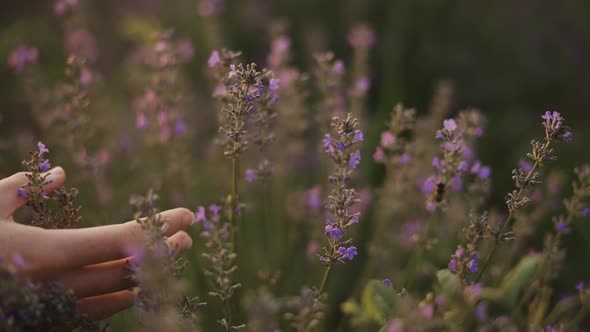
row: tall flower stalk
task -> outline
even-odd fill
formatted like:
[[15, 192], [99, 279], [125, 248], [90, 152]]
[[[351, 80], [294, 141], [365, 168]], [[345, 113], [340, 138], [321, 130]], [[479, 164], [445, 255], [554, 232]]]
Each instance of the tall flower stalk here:
[[351, 244], [352, 240], [346, 237], [346, 231], [360, 220], [360, 213], [351, 213], [350, 209], [354, 204], [359, 202], [358, 195], [355, 189], [350, 186], [351, 177], [353, 172], [361, 161], [361, 155], [357, 145], [363, 140], [363, 132], [358, 129], [359, 125], [357, 120], [349, 113], [344, 119], [334, 118], [331, 125], [335, 135], [328, 133], [323, 140], [323, 146], [334, 166], [334, 170], [329, 177], [329, 183], [333, 186], [328, 199], [329, 216], [325, 223], [325, 232], [328, 242], [328, 247], [324, 247], [324, 254], [320, 256], [320, 260], [326, 267], [318, 293], [322, 294], [329, 276], [330, 271], [333, 265], [350, 261], [357, 255], [357, 248]]
[[492, 230], [492, 235], [494, 240], [491, 248], [483, 262], [481, 269], [474, 282], [479, 281], [483, 275], [494, 255], [500, 242], [511, 239], [513, 234], [508, 231], [512, 225], [515, 211], [521, 208], [531, 201], [527, 195], [530, 189], [534, 186], [540, 183], [540, 175], [537, 169], [544, 167], [544, 162], [556, 159], [553, 146], [559, 141], [568, 142], [572, 140], [572, 134], [568, 127], [564, 123], [564, 118], [557, 112], [547, 112], [541, 117], [544, 121], [542, 124], [545, 129], [545, 134], [544, 143], [534, 140], [531, 141], [532, 151], [526, 155], [534, 163], [527, 173], [521, 168], [513, 170], [513, 179], [517, 188], [507, 195], [506, 202], [509, 212], [503, 224], [498, 228]]
[[223, 135], [224, 149], [224, 155], [231, 160], [231, 190], [228, 197], [228, 201], [231, 207], [229, 218], [231, 226], [231, 235], [234, 251], [236, 247], [236, 233], [238, 228], [237, 221], [237, 211], [239, 199], [239, 191], [240, 157], [247, 149], [248, 144], [247, 135], [247, 122], [253, 112], [257, 109], [258, 103], [268, 83], [267, 74], [258, 71], [255, 63], [246, 65], [240, 64], [239, 65], [231, 64], [229, 73], [225, 79], [224, 83], [228, 96], [222, 108], [223, 119], [219, 131]]

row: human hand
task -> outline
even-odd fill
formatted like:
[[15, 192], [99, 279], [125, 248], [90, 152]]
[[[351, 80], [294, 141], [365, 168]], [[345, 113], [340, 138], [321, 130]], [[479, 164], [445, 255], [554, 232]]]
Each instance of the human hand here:
[[[18, 274], [36, 281], [60, 281], [66, 289], [72, 289], [78, 300], [78, 309], [92, 319], [100, 320], [132, 305], [135, 299], [134, 293], [128, 290], [133, 284], [129, 277], [128, 261], [134, 258], [128, 255], [131, 249], [142, 245], [147, 239], [144, 231], [138, 221], [130, 221], [122, 224], [76, 229], [50, 230], [15, 223], [12, 216], [16, 210], [26, 204], [26, 198], [18, 197], [17, 190], [27, 183], [26, 173], [22, 172], [0, 180], [0, 257], [22, 262]], [[192, 238], [182, 230], [194, 223], [194, 215], [189, 209], [177, 208], [160, 213], [166, 224], [167, 246], [178, 249], [173, 251], [176, 255], [192, 247]], [[45, 188], [48, 194], [64, 185], [65, 173], [60, 166], [49, 171], [48, 182]]]

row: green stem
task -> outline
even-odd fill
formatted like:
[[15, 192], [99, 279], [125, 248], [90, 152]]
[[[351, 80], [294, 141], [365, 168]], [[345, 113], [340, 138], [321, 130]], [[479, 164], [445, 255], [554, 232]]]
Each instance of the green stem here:
[[574, 318], [569, 322], [565, 329], [565, 331], [570, 331], [574, 329], [574, 327], [579, 325], [590, 311], [590, 307], [586, 305], [583, 305], [583, 306], [578, 312]]
[[226, 323], [226, 332], [230, 332], [232, 328], [231, 317], [231, 313], [230, 304], [229, 300], [224, 300], [225, 311]]
[[319, 291], [320, 296], [321, 295], [323, 291], [326, 284], [327, 278], [328, 280], [329, 273], [331, 269], [331, 265], [328, 265], [324, 273], [323, 277]]
[[231, 209], [230, 216], [231, 232], [232, 244], [232, 248], [235, 253], [237, 246], [236, 240], [237, 242], [237, 220], [235, 213], [237, 208], [238, 194], [238, 184], [239, 166], [239, 162], [237, 157], [232, 157], [232, 183], [230, 199], [230, 205]]
[[[481, 269], [478, 275], [475, 280], [476, 283], [479, 282], [484, 273], [493, 257], [496, 250], [500, 241], [498, 240], [503, 233], [507, 226], [508, 226], [512, 223], [514, 214], [514, 210], [510, 210], [508, 215], [504, 223], [501, 227], [494, 240], [492, 248], [489, 252], [485, 259]], [[536, 160], [531, 169], [527, 175], [522, 185], [517, 194], [516, 199], [517, 201], [521, 199], [521, 196], [528, 184], [536, 169], [539, 165], [539, 160]], [[548, 148], [552, 140], [547, 140], [543, 147], [543, 151], [547, 151]]]

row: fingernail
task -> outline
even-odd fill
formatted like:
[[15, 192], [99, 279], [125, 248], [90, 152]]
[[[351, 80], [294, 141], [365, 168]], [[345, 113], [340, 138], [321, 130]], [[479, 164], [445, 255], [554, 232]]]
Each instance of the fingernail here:
[[193, 213], [188, 213], [183, 217], [183, 221], [184, 225], [189, 226], [193, 224], [194, 224], [195, 218]]
[[63, 168], [58, 166], [59, 167], [54, 167], [54, 168], [42, 174], [46, 174], [47, 176], [46, 180], [46, 184], [50, 184], [57, 180], [59, 178], [63, 177], [65, 172], [64, 172]]
[[49, 174], [48, 178], [52, 180], [56, 179], [57, 177], [61, 176], [65, 173], [62, 167], [58, 166], [51, 169], [45, 173], [43, 174]]
[[181, 242], [182, 242], [182, 247], [186, 249], [188, 249], [192, 247], [192, 238], [188, 235], [184, 237]]

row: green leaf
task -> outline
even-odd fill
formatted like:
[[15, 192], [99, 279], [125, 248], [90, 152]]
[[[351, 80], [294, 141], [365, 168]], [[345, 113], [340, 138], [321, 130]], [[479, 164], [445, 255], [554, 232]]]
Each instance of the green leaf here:
[[462, 286], [461, 281], [458, 276], [453, 273], [448, 269], [442, 269], [437, 272], [436, 275], [439, 287], [439, 293], [443, 293], [448, 296], [453, 297], [462, 294]]
[[361, 296], [360, 305], [355, 300], [349, 300], [342, 304], [341, 309], [343, 312], [352, 316], [351, 320], [352, 324], [357, 326], [371, 322], [375, 322], [382, 325], [386, 323], [389, 318], [393, 316], [398, 298], [397, 293], [392, 288], [385, 285], [380, 280], [370, 280], [365, 287]]
[[541, 260], [541, 255], [530, 255], [521, 259], [521, 261], [507, 274], [499, 288], [486, 288], [482, 291], [481, 298], [502, 304], [510, 308], [514, 307], [517, 303], [526, 287], [533, 281]]

